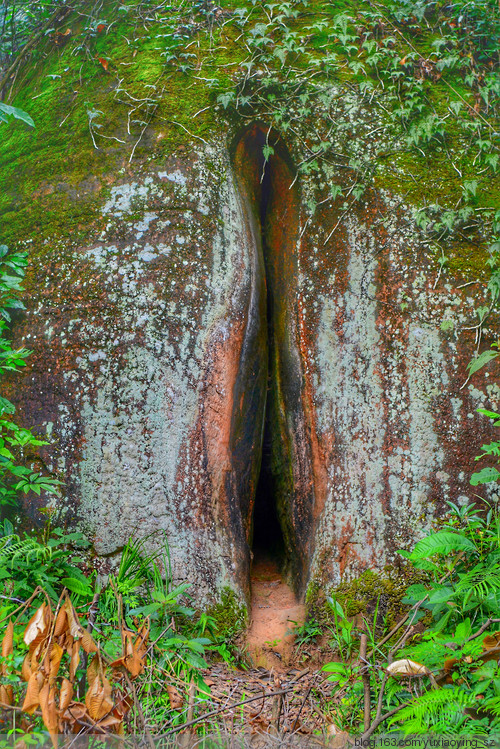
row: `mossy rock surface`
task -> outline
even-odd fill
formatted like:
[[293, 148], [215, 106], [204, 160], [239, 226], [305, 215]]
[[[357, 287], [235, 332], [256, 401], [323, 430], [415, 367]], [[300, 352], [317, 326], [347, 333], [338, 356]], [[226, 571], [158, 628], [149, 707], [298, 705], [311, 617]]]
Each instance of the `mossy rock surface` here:
[[[478, 445], [489, 440], [493, 429], [475, 412], [480, 405], [498, 411], [500, 395], [493, 368], [464, 385], [476, 339], [477, 309], [491, 304], [486, 263], [499, 186], [495, 169], [484, 162], [476, 176], [470, 123], [496, 128], [493, 104], [478, 106], [459, 69], [418, 74], [435, 38], [430, 31], [414, 32], [412, 44], [422, 50], [411, 71], [425, 103], [401, 123], [393, 114], [397, 101], [369, 70], [365, 76], [343, 49], [337, 13], [347, 13], [347, 34], [368, 26], [363, 4], [292, 3], [281, 21], [266, 21], [265, 7], [226, 2], [219, 8], [187, 5], [178, 11], [148, 16], [130, 5], [105, 4], [98, 18], [70, 17], [71, 40], [61, 49], [46, 38], [20, 68], [12, 100], [32, 115], [37, 128], [6, 125], [0, 149], [1, 241], [30, 251], [26, 314], [15, 323], [15, 341], [34, 350], [27, 373], [9, 385], [22, 420], [56, 436], [42, 458], [66, 483], [59, 505], [68, 523], [84, 528], [103, 557], [114, 554], [131, 534], [168, 533], [176, 578], [191, 577], [198, 601], [214, 606], [228, 586], [239, 601], [248, 601], [253, 506], [261, 461], [261, 434], [270, 372], [271, 468], [293, 585], [301, 595], [310, 583], [326, 589], [358, 577], [390, 594], [377, 577], [399, 548], [412, 546], [440, 513], [446, 499], [465, 503]], [[387, 54], [401, 71], [408, 31], [403, 22]], [[482, 347], [495, 341], [497, 321], [493, 308], [481, 330]], [[435, 114], [439, 121], [427, 141], [410, 142]], [[388, 28], [365, 38], [380, 43], [389, 38]], [[37, 517], [37, 498], [28, 498], [26, 510]], [[258, 62], [256, 39], [271, 57]], [[412, 90], [403, 90], [400, 97], [407, 105]], [[464, 112], [458, 116], [452, 105], [459, 100]], [[257, 56], [251, 66], [246, 43]]]

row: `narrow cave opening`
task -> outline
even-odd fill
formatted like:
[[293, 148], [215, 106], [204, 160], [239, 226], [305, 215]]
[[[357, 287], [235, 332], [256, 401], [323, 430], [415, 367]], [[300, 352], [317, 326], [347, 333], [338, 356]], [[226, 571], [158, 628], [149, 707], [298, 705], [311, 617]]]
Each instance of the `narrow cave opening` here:
[[262, 560], [281, 574], [297, 593], [302, 593], [310, 556], [310, 532], [312, 525], [312, 482], [309, 457], [308, 426], [303, 404], [303, 383], [297, 290], [300, 202], [295, 167], [283, 139], [267, 126], [255, 122], [234, 140], [233, 167], [245, 222], [246, 233], [242, 241], [251, 273], [251, 286], [247, 308], [242, 312], [245, 322], [245, 337], [241, 358], [241, 375], [235, 389], [234, 444], [235, 471], [232, 475], [248, 552], [245, 567], [247, 571], [253, 557], [254, 577], [257, 565]]
[[269, 246], [268, 230], [270, 222], [276, 218], [269, 215], [270, 207], [277, 205], [273, 195], [274, 180], [273, 169], [275, 158], [264, 159], [264, 149], [267, 145], [265, 133], [259, 129], [255, 133], [253, 146], [255, 150], [254, 156], [260, 175], [260, 183], [256, 198], [258, 203], [256, 212], [259, 218], [260, 241], [263, 257], [266, 319], [265, 324], [267, 339], [268, 374], [263, 433], [261, 446], [260, 469], [254, 498], [252, 551], [254, 559], [254, 564], [270, 562], [280, 567], [285, 559], [285, 542], [278, 509], [278, 482], [273, 467], [274, 450], [272, 441], [277, 437], [272, 405], [276, 394], [274, 378], [275, 338], [274, 323], [275, 319], [274, 286], [271, 276], [270, 254], [273, 248]]
[[269, 421], [266, 417], [262, 447], [261, 467], [256, 490], [253, 519], [253, 539], [252, 548], [254, 563], [270, 561], [281, 567], [286, 554], [283, 532], [279, 518], [277, 504], [276, 482], [272, 470], [271, 459], [272, 455], [271, 444], [272, 435]]

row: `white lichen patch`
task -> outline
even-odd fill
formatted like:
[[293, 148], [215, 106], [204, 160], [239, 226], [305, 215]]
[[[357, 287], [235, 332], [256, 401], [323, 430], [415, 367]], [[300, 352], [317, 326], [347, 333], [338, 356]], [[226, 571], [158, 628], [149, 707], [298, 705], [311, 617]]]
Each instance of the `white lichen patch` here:
[[[208, 199], [211, 206], [210, 220], [190, 211], [177, 212], [178, 196], [166, 183], [163, 211], [148, 208], [148, 199], [156, 199], [158, 187], [147, 177], [143, 183], [117, 186], [102, 212], [114, 219], [98, 243], [85, 253], [107, 305], [99, 315], [82, 320], [78, 330], [82, 351], [78, 359], [82, 387], [78, 387], [84, 444], [78, 479], [81, 497], [79, 512], [84, 529], [94, 537], [98, 553], [110, 555], [130, 536], [145, 536], [162, 530], [168, 534], [174, 573], [182, 580], [186, 569], [196, 570], [197, 598], [209, 600], [216, 589], [232, 582], [240, 553], [218, 521], [217, 490], [226, 468], [208, 459], [203, 443], [193, 442], [196, 431], [214, 420], [211, 412], [204, 413], [206, 395], [218, 392], [222, 407], [233, 394], [224, 383], [209, 384], [219, 351], [231, 344], [234, 329], [249, 302], [251, 253], [242, 208], [230, 175], [228, 159], [222, 149], [217, 156], [224, 168], [216, 181], [201, 157], [197, 161], [197, 181], [177, 170], [159, 174], [196, 204]], [[142, 219], [131, 222], [127, 215], [139, 205]], [[131, 237], [134, 242], [117, 242], [115, 236]]]

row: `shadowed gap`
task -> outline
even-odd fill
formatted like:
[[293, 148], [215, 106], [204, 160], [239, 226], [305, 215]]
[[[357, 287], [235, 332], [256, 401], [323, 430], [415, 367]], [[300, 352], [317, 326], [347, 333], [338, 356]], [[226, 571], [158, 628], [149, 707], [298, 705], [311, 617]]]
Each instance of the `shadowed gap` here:
[[271, 407], [273, 367], [272, 363], [275, 343], [274, 336], [274, 314], [273, 285], [270, 280], [269, 267], [269, 252], [272, 251], [266, 240], [266, 229], [269, 217], [268, 213], [272, 200], [272, 161], [265, 162], [262, 150], [266, 143], [264, 133], [258, 129], [255, 138], [255, 146], [258, 151], [257, 157], [261, 176], [259, 209], [261, 240], [265, 270], [266, 304], [267, 317], [266, 321], [268, 346], [268, 377], [263, 437], [262, 442], [260, 470], [256, 491], [253, 518], [253, 538], [252, 549], [255, 561], [272, 558], [279, 566], [285, 557], [285, 545], [283, 533], [278, 514], [276, 478], [273, 471], [272, 460], [273, 456], [272, 439], [279, 439], [272, 417]]
[[[303, 593], [310, 557], [310, 542], [312, 525], [313, 485], [309, 449], [309, 428], [303, 406], [303, 379], [299, 341], [296, 292], [298, 285], [297, 251], [299, 236], [300, 201], [296, 185], [296, 171], [285, 144], [265, 125], [255, 123], [243, 131], [234, 142], [233, 164], [237, 185], [240, 190], [250, 244], [251, 292], [246, 313], [246, 335], [242, 374], [235, 392], [237, 407], [234, 420], [235, 483], [248, 552], [244, 565], [253, 559], [281, 572], [296, 593]], [[269, 157], [266, 164], [264, 157], [266, 151]]]

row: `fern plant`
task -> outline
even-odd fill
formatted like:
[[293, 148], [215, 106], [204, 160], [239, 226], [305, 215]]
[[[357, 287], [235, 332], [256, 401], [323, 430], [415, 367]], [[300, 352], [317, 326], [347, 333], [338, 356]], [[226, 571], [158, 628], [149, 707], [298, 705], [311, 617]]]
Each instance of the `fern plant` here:
[[53, 529], [47, 528], [41, 539], [26, 534], [22, 537], [14, 532], [12, 524], [7, 518], [0, 525], [0, 580], [4, 590], [3, 603], [0, 607], [0, 617], [7, 615], [9, 610], [15, 608], [20, 600], [28, 599], [36, 587], [41, 587], [49, 597], [57, 601], [63, 587], [85, 600], [91, 598], [93, 593], [92, 583], [76, 565], [80, 561], [78, 553], [90, 546], [81, 533], [66, 533], [58, 528]]
[[477, 719], [471, 720], [471, 712], [476, 706], [476, 698], [473, 693], [460, 688], [451, 686], [427, 692], [417, 699], [412, 700], [408, 706], [404, 708], [389, 722], [389, 726], [403, 723], [405, 734], [437, 733], [442, 734], [477, 734], [488, 734], [486, 719]]
[[[474, 485], [496, 482], [500, 479], [500, 471], [494, 466], [487, 466], [480, 471], [473, 474], [471, 478], [471, 484]], [[500, 441], [493, 441], [482, 446], [482, 453], [475, 458], [478, 460], [488, 457], [500, 458]], [[483, 409], [478, 409], [478, 412], [494, 420], [494, 426], [500, 426], [500, 414]]]
[[393, 729], [407, 733], [489, 734], [497, 730], [500, 723], [500, 670], [498, 663], [500, 652], [500, 632], [496, 632], [500, 618], [500, 574], [499, 513], [496, 507], [483, 510], [472, 504], [460, 508], [450, 502], [450, 513], [442, 529], [419, 542], [411, 553], [401, 552], [415, 567], [429, 572], [429, 583], [411, 586], [404, 601], [417, 607], [412, 622], [427, 616], [427, 627], [419, 642], [408, 645], [398, 654], [398, 658], [408, 658], [421, 664], [435, 675], [430, 681], [423, 680], [424, 693], [412, 698], [392, 719]]

